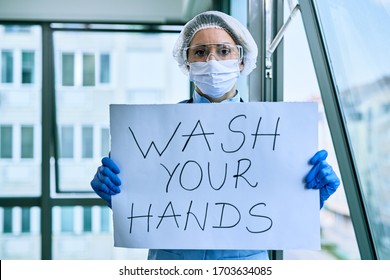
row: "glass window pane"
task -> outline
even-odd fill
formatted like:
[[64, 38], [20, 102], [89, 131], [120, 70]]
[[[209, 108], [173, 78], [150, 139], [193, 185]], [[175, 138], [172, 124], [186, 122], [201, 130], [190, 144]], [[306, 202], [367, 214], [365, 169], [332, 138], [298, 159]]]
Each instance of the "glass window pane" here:
[[84, 207], [83, 210], [83, 231], [86, 232], [92, 232], [92, 208], [90, 207]]
[[315, 1], [319, 16], [331, 67], [336, 85], [339, 103], [341, 107], [357, 169], [364, 201], [377, 252], [380, 259], [390, 259], [390, 190], [390, 182], [388, 178], [388, 170], [390, 170], [390, 151], [388, 147], [390, 131], [390, 112], [387, 107], [390, 102], [390, 54], [388, 50], [390, 43], [390, 37], [388, 31], [390, 24], [390, 5], [388, 1], [365, 0], [349, 1]]
[[66, 233], [73, 233], [74, 231], [74, 211], [73, 207], [62, 207], [61, 210], [61, 232]]
[[[284, 37], [284, 101], [291, 102], [297, 101], [318, 103], [318, 134], [319, 148], [327, 150], [329, 154], [327, 160], [339, 176], [341, 178], [328, 125], [316, 76], [301, 16], [294, 17], [294, 19]], [[288, 250], [284, 252], [284, 259], [356, 259], [360, 258], [354, 231], [343, 187], [342, 184], [334, 195], [328, 199], [320, 212], [321, 230], [321, 244], [322, 250], [318, 251]], [[285, 5], [285, 19], [289, 14], [288, 5]]]
[[109, 129], [107, 128], [102, 128], [101, 131], [101, 157], [107, 156], [109, 153], [109, 145], [110, 138]]
[[4, 83], [13, 83], [14, 77], [13, 79], [14, 64], [13, 51], [5, 50], [4, 49], [1, 53], [2, 55], [1, 60], [2, 64], [1, 71], [2, 69], [1, 76], [1, 82]]
[[74, 69], [75, 65], [74, 58], [74, 54], [72, 53], [63, 53], [62, 56], [62, 85], [65, 86], [74, 86]]
[[82, 128], [82, 157], [85, 158], [92, 158], [93, 156], [93, 127], [86, 126]]
[[34, 130], [33, 126], [22, 126], [21, 137], [21, 158], [33, 158], [34, 156]]
[[[164, 33], [108, 32], [91, 32], [87, 31], [79, 32], [73, 31], [54, 31], [54, 53], [58, 54], [55, 60], [57, 80], [61, 81], [61, 64], [62, 54], [74, 54], [74, 62], [72, 62], [72, 72], [74, 67], [74, 87], [70, 88], [64, 87], [60, 84], [56, 84], [56, 107], [58, 134], [62, 143], [66, 140], [61, 139], [62, 127], [73, 127], [73, 136], [67, 140], [74, 145], [68, 147], [67, 158], [63, 159], [64, 151], [59, 162], [59, 191], [91, 191], [90, 182], [96, 172], [97, 167], [101, 164], [101, 157], [109, 155], [109, 105], [114, 103], [123, 104], [148, 103], [154, 104], [163, 103], [177, 103], [189, 97], [189, 82], [188, 77], [182, 73], [172, 55], [172, 48], [179, 33]], [[142, 53], [142, 59], [136, 57]], [[132, 85], [128, 80], [135, 81]], [[94, 87], [89, 89], [86, 85]]]
[[13, 131], [12, 126], [8, 125], [1, 125], [0, 128], [0, 158], [8, 159], [12, 158], [13, 142], [13, 138], [12, 133]]
[[100, 207], [100, 226], [101, 232], [109, 232], [110, 228], [110, 212], [111, 210], [107, 207]]
[[110, 83], [110, 58], [109, 54], [101, 54], [100, 57], [100, 83], [102, 84], [106, 84]]
[[22, 54], [22, 83], [25, 84], [30, 84], [34, 83], [34, 75], [35, 63], [34, 58], [35, 60], [34, 52], [30, 51], [23, 51]]
[[[41, 84], [37, 77], [42, 77], [42, 63], [38, 63], [37, 59], [42, 57], [42, 31], [40, 26], [34, 25], [0, 25], [0, 142], [0, 196], [38, 196], [41, 192], [41, 144], [41, 117], [42, 91]], [[25, 86], [31, 83], [35, 86]], [[13, 82], [11, 86], [8, 82]]]
[[30, 215], [31, 213], [30, 208], [26, 208], [24, 207], [20, 210], [22, 210], [22, 221], [21, 232], [24, 233], [29, 233], [31, 230], [31, 219]]
[[95, 84], [95, 56], [92, 54], [83, 54], [83, 86], [94, 86]]
[[3, 233], [12, 233], [13, 226], [12, 209], [13, 208], [3, 208]]
[[1, 223], [0, 228], [0, 242], [1, 246], [0, 255], [0, 260], [39, 260], [41, 256], [40, 215], [40, 209], [37, 207], [28, 208], [26, 207], [0, 208], [0, 219]]
[[147, 256], [147, 250], [143, 249], [138, 249], [120, 248], [114, 247], [113, 236], [113, 225], [111, 209], [105, 206], [100, 206], [84, 207], [80, 206], [70, 207], [61, 207], [57, 206], [53, 208], [53, 260], [66, 260], [70, 259], [75, 260], [91, 260], [124, 259], [129, 260], [133, 259], [146, 260]]
[[74, 132], [73, 127], [67, 126], [63, 126], [61, 130], [61, 157], [64, 158], [73, 158], [74, 156]]

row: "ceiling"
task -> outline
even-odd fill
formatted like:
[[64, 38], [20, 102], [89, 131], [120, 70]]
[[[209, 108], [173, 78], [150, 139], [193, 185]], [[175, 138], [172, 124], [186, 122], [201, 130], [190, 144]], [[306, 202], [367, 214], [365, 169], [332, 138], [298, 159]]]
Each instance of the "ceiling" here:
[[37, 0], [0, 0], [0, 20], [13, 21], [44, 21], [67, 22], [99, 22], [122, 23], [157, 23], [161, 24], [168, 23], [184, 23], [200, 12], [212, 9], [215, 1], [211, 0], [108, 0]]

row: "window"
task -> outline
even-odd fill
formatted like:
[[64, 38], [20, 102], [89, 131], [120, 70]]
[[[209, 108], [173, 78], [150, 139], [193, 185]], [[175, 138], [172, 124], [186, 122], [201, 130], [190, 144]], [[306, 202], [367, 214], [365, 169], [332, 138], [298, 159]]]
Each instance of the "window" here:
[[[283, 83], [284, 101], [291, 102], [298, 101], [318, 103], [318, 145], [319, 149], [324, 149], [328, 151], [327, 161], [339, 176], [340, 174], [328, 125], [327, 118], [325, 114], [320, 90], [314, 68], [301, 16], [297, 16], [291, 23], [284, 37], [284, 52], [283, 56], [284, 66], [284, 76]], [[288, 250], [284, 251], [284, 259], [306, 259], [310, 258], [327, 259], [355, 259], [359, 258], [359, 253], [344, 191], [343, 183], [336, 192], [329, 198], [320, 212], [321, 230], [321, 251], [313, 251], [307, 252], [299, 250]], [[288, 18], [290, 11], [285, 4], [285, 18]], [[310, 256], [305, 255], [309, 252]]]
[[73, 233], [74, 231], [74, 208], [72, 207], [61, 207], [61, 232], [68, 233]]
[[35, 59], [34, 52], [30, 51], [23, 51], [22, 54], [22, 84], [30, 84], [34, 83], [34, 75]]
[[83, 231], [86, 232], [92, 232], [92, 207], [83, 207]]
[[13, 130], [11, 125], [1, 125], [0, 128], [0, 158], [5, 158], [9, 159], [12, 158], [13, 154], [13, 139], [12, 132]]
[[6, 207], [8, 208], [3, 208], [3, 232], [6, 233], [12, 233], [13, 229], [13, 221], [12, 212], [13, 214], [12, 208]]
[[102, 84], [106, 84], [110, 83], [110, 58], [109, 54], [100, 54], [100, 83]]
[[110, 212], [111, 210], [107, 207], [100, 207], [100, 214], [101, 212], [100, 219], [100, 231], [103, 232], [109, 232], [110, 228], [109, 229], [110, 216]]
[[62, 56], [62, 85], [65, 86], [74, 86], [74, 67], [75, 63], [74, 58], [74, 54], [72, 53], [63, 53]]
[[111, 67], [110, 54], [95, 52], [98, 54], [92, 53], [81, 53], [79, 52], [69, 53], [65, 52], [67, 53], [62, 53], [62, 86], [83, 86], [87, 87], [96, 85], [96, 83], [103, 84], [109, 84], [111, 77]]
[[22, 210], [22, 225], [21, 229], [22, 233], [29, 233], [31, 230], [31, 223], [30, 212], [30, 208], [23, 207]]
[[83, 86], [94, 86], [95, 84], [95, 58], [93, 54], [83, 54]]
[[84, 126], [82, 129], [82, 158], [92, 158], [93, 156], [93, 127], [88, 126]]
[[1, 70], [1, 82], [4, 83], [13, 83], [14, 76], [13, 78], [14, 61], [13, 52], [8, 50], [3, 50], [1, 54], [2, 55], [1, 59], [2, 63]]
[[[16, 25], [0, 24], [0, 198], [0, 259], [41, 259], [41, 253], [41, 207], [39, 197], [42, 193], [43, 182], [41, 175], [42, 162], [41, 158], [42, 114], [42, 89], [40, 79], [42, 75], [42, 27], [37, 25]], [[48, 208], [42, 210], [46, 213]]]
[[[172, 56], [171, 50], [179, 33], [160, 33], [124, 32], [103, 32], [88, 30], [65, 30], [54, 30], [53, 37], [54, 53], [58, 54], [55, 58], [56, 80], [60, 81], [55, 87], [56, 117], [61, 157], [58, 162], [58, 192], [71, 193], [83, 198], [85, 193], [90, 197], [97, 198], [90, 186], [90, 182], [101, 162], [101, 157], [108, 156], [110, 147], [109, 116], [109, 103], [132, 103], [136, 99], [142, 99], [143, 94], [150, 89], [158, 91], [158, 95], [148, 96], [147, 101], [154, 103], [176, 103], [189, 97], [189, 78], [181, 72]], [[76, 205], [68, 206], [52, 206], [53, 217], [52, 221], [53, 239], [52, 249], [53, 259], [92, 259], [123, 258], [125, 253], [127, 259], [146, 259], [147, 250], [122, 250], [112, 245], [112, 210], [105, 206]], [[135, 55], [145, 48], [147, 63], [156, 59], [159, 71], [153, 69], [153, 73], [148, 72], [148, 67], [143, 66], [143, 72], [136, 75], [143, 81], [136, 81], [137, 88], [127, 88], [128, 80], [132, 79], [130, 71], [136, 72], [139, 64], [142, 66], [142, 59], [137, 59], [138, 64], [130, 67], [126, 62], [130, 51], [135, 51]], [[154, 73], [158, 74], [158, 84], [152, 86], [149, 78]], [[147, 57], [152, 54], [152, 58]]]
[[102, 128], [101, 131], [101, 156], [103, 157], [108, 155], [109, 153], [109, 140], [110, 138], [109, 133], [109, 129], [107, 128]]
[[34, 156], [34, 130], [33, 126], [22, 126], [21, 131], [21, 158], [27, 159], [28, 158], [33, 158]]
[[383, 112], [383, 105], [389, 102], [390, 82], [390, 55], [388, 51], [389, 42], [388, 27], [390, 25], [389, 4], [385, 1], [367, 0], [347, 1], [314, 1], [316, 10], [318, 14], [322, 36], [326, 46], [328, 64], [331, 65], [331, 73], [336, 90], [336, 100], [342, 112], [343, 125], [347, 130], [350, 149], [353, 154], [353, 164], [359, 177], [359, 190], [363, 198], [365, 208], [377, 255], [381, 259], [390, 259], [390, 208], [389, 204], [390, 192], [388, 181], [388, 171], [390, 167], [388, 160], [390, 153], [387, 136], [390, 129], [390, 116], [387, 112]]
[[21, 207], [7, 207], [5, 208], [0, 208], [0, 214], [0, 218], [3, 222], [3, 233], [11, 233], [17, 236], [20, 232], [23, 233], [31, 233], [31, 208], [25, 207], [19, 208]]
[[73, 158], [74, 156], [74, 130], [72, 126], [63, 126], [61, 130], [61, 157], [64, 158]]

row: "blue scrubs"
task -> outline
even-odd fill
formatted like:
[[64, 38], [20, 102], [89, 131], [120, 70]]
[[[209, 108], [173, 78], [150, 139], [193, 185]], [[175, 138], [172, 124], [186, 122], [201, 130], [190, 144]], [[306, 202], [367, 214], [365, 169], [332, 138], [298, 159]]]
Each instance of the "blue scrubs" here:
[[[175, 250], [149, 249], [148, 259], [151, 260], [268, 260], [268, 254], [266, 250]], [[194, 90], [193, 103], [210, 103], [209, 100], [201, 96]], [[225, 100], [221, 102], [240, 102], [241, 98], [238, 92], [232, 99]]]
[[263, 250], [166, 250], [158, 249], [160, 250], [155, 250], [149, 249], [148, 260], [268, 260], [268, 255], [267, 251]]

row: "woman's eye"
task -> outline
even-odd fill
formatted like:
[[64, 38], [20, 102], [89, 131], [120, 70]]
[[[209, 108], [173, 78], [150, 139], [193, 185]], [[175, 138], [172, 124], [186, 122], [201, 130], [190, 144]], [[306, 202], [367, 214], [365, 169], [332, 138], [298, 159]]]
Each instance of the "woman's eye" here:
[[200, 56], [200, 57], [205, 55], [205, 50], [198, 49], [200, 50], [195, 50], [194, 53], [196, 56]]
[[219, 51], [221, 55], [225, 56], [229, 55], [231, 51], [229, 50], [231, 49], [225, 48], [224, 48]]

